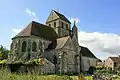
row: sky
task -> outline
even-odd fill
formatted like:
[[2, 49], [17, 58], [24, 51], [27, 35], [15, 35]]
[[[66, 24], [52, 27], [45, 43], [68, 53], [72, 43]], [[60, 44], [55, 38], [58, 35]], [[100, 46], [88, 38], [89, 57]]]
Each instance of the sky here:
[[63, 14], [73, 23], [74, 19], [75, 20], [79, 31], [78, 34], [79, 40], [79, 44], [83, 46], [87, 47], [99, 58], [103, 60], [107, 58], [109, 56], [115, 56], [119, 55], [120, 51], [120, 5], [120, 1], [118, 0], [73, 0], [29, 0], [1, 0], [0, 3], [0, 44], [8, 48], [11, 42], [11, 38], [15, 36], [20, 30], [24, 28], [33, 20], [44, 24], [46, 20], [49, 15], [51, 10], [53, 9]]

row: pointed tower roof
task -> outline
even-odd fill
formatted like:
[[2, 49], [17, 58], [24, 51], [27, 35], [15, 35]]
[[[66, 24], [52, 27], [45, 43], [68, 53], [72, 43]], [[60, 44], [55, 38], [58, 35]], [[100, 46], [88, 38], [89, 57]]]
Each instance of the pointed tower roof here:
[[53, 10], [59, 17], [61, 19], [69, 23], [71, 23], [64, 15], [54, 10]]
[[73, 29], [76, 29], [77, 28], [75, 20], [74, 21]]
[[54, 10], [52, 10], [46, 22], [46, 23], [50, 22], [49, 19], [53, 14], [55, 14], [54, 17], [56, 16], [55, 20], [56, 19], [60, 19], [65, 21], [71, 24], [71, 22], [62, 14]]

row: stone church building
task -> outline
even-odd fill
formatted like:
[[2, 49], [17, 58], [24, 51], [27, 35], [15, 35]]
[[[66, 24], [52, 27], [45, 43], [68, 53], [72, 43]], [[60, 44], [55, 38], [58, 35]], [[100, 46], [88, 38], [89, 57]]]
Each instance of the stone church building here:
[[47, 19], [46, 24], [43, 24], [33, 21], [19, 33], [14, 37], [12, 39], [11, 48], [11, 52], [8, 57], [8, 61], [6, 62], [9, 66], [9, 70], [14, 71], [26, 72], [30, 71], [46, 73], [61, 73], [59, 72], [65, 73], [69, 72], [78, 73], [81, 71], [88, 71], [91, 65], [92, 66], [96, 67], [96, 63], [97, 59], [89, 49], [78, 44], [78, 29], [74, 22], [74, 24], [72, 28], [71, 27], [71, 23], [65, 16], [60, 13], [55, 11], [56, 10], [52, 10], [48, 18]]

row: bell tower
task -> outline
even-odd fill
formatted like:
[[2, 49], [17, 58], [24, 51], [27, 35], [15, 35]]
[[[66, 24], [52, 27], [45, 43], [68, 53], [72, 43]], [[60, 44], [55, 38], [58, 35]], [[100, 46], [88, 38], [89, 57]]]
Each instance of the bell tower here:
[[77, 39], [78, 42], [78, 28], [76, 27], [75, 20], [74, 23], [72, 30], [72, 35], [75, 35]]
[[70, 33], [71, 26], [71, 23], [70, 22], [65, 16], [60, 13], [55, 11], [56, 10], [52, 10], [46, 22], [46, 25], [53, 28], [56, 32], [58, 35], [58, 37], [62, 37], [70, 35], [71, 31]]

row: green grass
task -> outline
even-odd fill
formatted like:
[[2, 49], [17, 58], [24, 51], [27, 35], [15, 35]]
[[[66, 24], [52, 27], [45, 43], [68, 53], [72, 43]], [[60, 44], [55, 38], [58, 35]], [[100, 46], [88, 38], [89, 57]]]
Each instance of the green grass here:
[[92, 80], [92, 76], [85, 76], [85, 80]]
[[10, 73], [6, 70], [0, 70], [0, 80], [79, 80], [77, 78], [79, 77], [75, 76], [71, 76], [73, 77], [65, 75], [61, 76], [57, 75], [44, 75], [30, 74], [23, 74], [25, 75], [21, 74], [17, 74], [13, 73], [15, 74]]
[[[57, 75], [44, 75], [30, 74], [14, 74], [16, 73], [12, 74], [14, 73], [10, 73], [6, 70], [0, 70], [0, 80], [78, 80], [78, 76], [69, 76], [65, 75], [61, 76]], [[85, 80], [92, 80], [92, 77], [90, 76], [85, 76]], [[117, 79], [116, 78], [116, 80], [117, 80]]]

